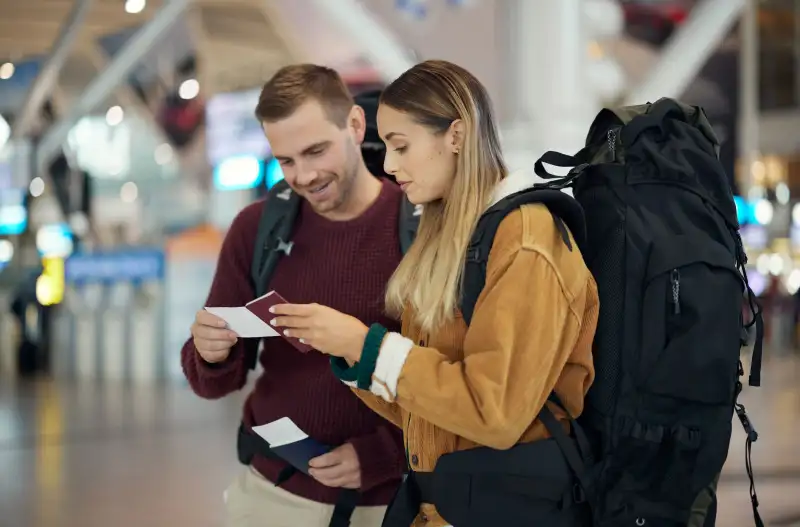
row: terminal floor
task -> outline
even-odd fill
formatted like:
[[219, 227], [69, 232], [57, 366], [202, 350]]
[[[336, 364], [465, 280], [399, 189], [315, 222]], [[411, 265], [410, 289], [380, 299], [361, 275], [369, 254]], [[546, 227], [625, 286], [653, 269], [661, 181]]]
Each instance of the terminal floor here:
[[[222, 491], [238, 469], [234, 452], [234, 434], [240, 413], [241, 395], [215, 402], [198, 399], [184, 386], [128, 386], [118, 383], [36, 381], [24, 383], [0, 378], [0, 527], [222, 527]], [[800, 527], [800, 359], [780, 358], [765, 364], [764, 388], [745, 390], [743, 400], [761, 437], [752, 449], [762, 513], [767, 526]], [[744, 467], [744, 440], [737, 421], [728, 462], [720, 487], [719, 527], [753, 526]]]

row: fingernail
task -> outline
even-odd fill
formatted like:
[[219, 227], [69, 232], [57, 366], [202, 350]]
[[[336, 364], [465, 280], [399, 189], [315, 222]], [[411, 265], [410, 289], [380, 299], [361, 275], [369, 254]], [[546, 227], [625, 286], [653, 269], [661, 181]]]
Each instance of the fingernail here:
[[299, 339], [299, 342], [303, 344], [305, 344], [306, 343], [304, 339]]
[[271, 313], [275, 313], [275, 307], [273, 306], [269, 308], [269, 312]]
[[268, 323], [273, 326], [277, 325], [277, 319], [275, 318], [273, 319]]
[[285, 330], [284, 333], [285, 336], [291, 336], [290, 333], [290, 331], [289, 330]]

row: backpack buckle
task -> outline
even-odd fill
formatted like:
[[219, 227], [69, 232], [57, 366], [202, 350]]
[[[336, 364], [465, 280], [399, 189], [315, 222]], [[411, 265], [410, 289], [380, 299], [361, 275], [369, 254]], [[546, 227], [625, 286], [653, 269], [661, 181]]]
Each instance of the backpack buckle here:
[[466, 257], [467, 261], [477, 263], [481, 262], [480, 255], [480, 247], [475, 246], [473, 247], [468, 247]]
[[284, 241], [282, 238], [278, 237], [275, 249], [272, 249], [276, 252], [282, 252], [289, 256], [294, 245], [293, 241]]
[[572, 494], [572, 499], [575, 504], [582, 504], [586, 502], [586, 494], [584, 488], [579, 484], [581, 483], [577, 483], [573, 485]]
[[582, 163], [569, 170], [568, 175], [572, 175], [576, 176], [583, 172], [586, 168], [590, 166], [590, 163]]

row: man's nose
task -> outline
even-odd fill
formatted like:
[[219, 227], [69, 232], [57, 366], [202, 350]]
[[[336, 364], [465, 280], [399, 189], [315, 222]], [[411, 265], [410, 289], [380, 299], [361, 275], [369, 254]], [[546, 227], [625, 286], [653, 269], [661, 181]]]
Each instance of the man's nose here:
[[314, 182], [317, 178], [317, 172], [314, 168], [309, 166], [305, 163], [299, 163], [297, 167], [297, 176], [296, 181], [298, 185], [302, 186], [306, 186]]

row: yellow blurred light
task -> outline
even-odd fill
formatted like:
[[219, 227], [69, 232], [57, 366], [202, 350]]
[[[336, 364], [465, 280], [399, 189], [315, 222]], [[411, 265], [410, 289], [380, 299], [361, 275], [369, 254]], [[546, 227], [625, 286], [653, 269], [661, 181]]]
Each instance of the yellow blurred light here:
[[751, 173], [755, 182], [759, 184], [763, 183], [767, 173], [766, 166], [764, 162], [760, 160], [757, 160], [752, 163], [751, 168]]
[[591, 59], [597, 60], [601, 59], [606, 55], [601, 45], [596, 41], [591, 41], [588, 45], [588, 52]]
[[50, 306], [60, 304], [63, 300], [65, 287], [64, 266], [64, 260], [61, 258], [42, 258], [43, 271], [36, 281], [36, 296], [39, 303], [44, 306]]

